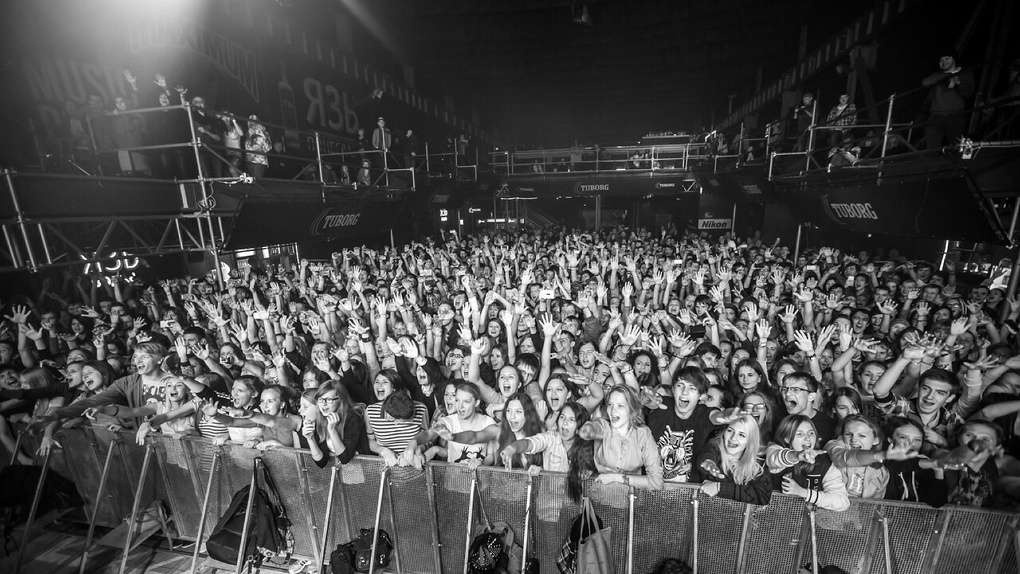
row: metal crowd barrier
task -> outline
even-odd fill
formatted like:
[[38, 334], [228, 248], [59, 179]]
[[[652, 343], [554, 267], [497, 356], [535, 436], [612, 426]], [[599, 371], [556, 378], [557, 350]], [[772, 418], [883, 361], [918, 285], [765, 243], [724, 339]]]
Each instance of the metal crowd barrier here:
[[[381, 458], [361, 457], [336, 468], [318, 468], [307, 451], [283, 449], [262, 452], [232, 444], [215, 446], [205, 439], [153, 436], [145, 448], [135, 444], [133, 433], [120, 435], [94, 427], [62, 430], [58, 438], [63, 448], [51, 457], [50, 469], [76, 481], [88, 517], [95, 513], [96, 525], [113, 528], [156, 501], [163, 501], [170, 511], [174, 537], [185, 540], [206, 539], [235, 493], [250, 481], [254, 459], [260, 457], [276, 482], [293, 529], [296, 556], [317, 560], [358, 535], [359, 528], [372, 528], [379, 511], [380, 524], [393, 538], [396, 553], [387, 570], [411, 574], [462, 573], [468, 526], [478, 523], [477, 514], [468, 522], [472, 476], [476, 477], [487, 516], [510, 523], [520, 540], [524, 535], [528, 491], [532, 493], [532, 533], [527, 554], [539, 560], [542, 573], [557, 574], [556, 556], [580, 508], [566, 496], [566, 475], [544, 473], [531, 479], [526, 472], [480, 467], [474, 475], [462, 464], [432, 463], [423, 470], [396, 467], [387, 472]], [[588, 482], [585, 489], [601, 519], [612, 529], [613, 556], [618, 574], [650, 574], [665, 558], [678, 558], [696, 566], [697, 573], [796, 573], [817, 554], [819, 566], [834, 564], [853, 574], [1016, 573], [1020, 526], [1019, 514], [962, 507], [933, 508], [923, 505], [854, 498], [847, 512], [808, 509], [800, 498], [774, 493], [769, 505], [761, 507], [700, 495], [697, 485], [670, 484], [658, 492]], [[147, 449], [152, 451], [151, 464], [144, 464]]]

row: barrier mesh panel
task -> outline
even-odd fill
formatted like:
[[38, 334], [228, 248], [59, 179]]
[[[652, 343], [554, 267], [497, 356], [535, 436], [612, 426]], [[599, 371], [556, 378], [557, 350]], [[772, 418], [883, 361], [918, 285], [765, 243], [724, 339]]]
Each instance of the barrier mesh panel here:
[[[310, 505], [305, 508], [305, 512], [311, 515], [311, 520], [316, 528], [315, 533], [321, 543], [322, 531], [325, 524], [331, 471], [331, 467], [319, 468], [310, 454], [302, 453], [300, 457], [308, 479]], [[325, 545], [325, 559], [329, 560], [329, 554], [335, 549], [338, 544], [345, 543], [354, 537], [348, 531], [338, 474], [338, 483], [335, 489], [332, 511], [330, 513], [328, 538]], [[292, 521], [300, 519], [307, 522], [309, 517], [290, 516]]]
[[275, 483], [280, 496], [283, 507], [291, 523], [292, 533], [295, 539], [294, 556], [311, 557], [315, 556], [314, 547], [312, 540], [313, 534], [305, 515], [307, 511], [302, 484], [302, 478], [299, 474], [296, 458], [297, 454], [291, 451], [277, 450], [270, 450], [261, 453], [261, 457], [268, 472]]
[[708, 574], [718, 574], [734, 572], [740, 544], [741, 529], [743, 522], [745, 504], [716, 497], [699, 496], [699, 571]]
[[186, 443], [178, 439], [167, 436], [154, 436], [153, 440], [155, 444], [161, 473], [164, 478], [167, 491], [167, 498], [178, 537], [191, 540], [196, 539], [201, 512], [201, 504], [204, 485], [195, 485], [191, 467], [191, 455], [186, 449]]
[[[395, 467], [391, 469], [389, 497], [392, 501], [394, 523], [392, 533], [402, 572], [416, 574], [442, 574], [436, 571], [433, 542], [433, 509], [429, 501], [425, 472], [416, 469]], [[388, 503], [384, 500], [384, 513], [388, 512]], [[395, 569], [395, 563], [391, 562], [390, 570]]]
[[[881, 508], [888, 521], [895, 573], [922, 574], [921, 565], [939, 539], [934, 530], [948, 515], [948, 524], [936, 571], [944, 574], [982, 572], [1017, 574], [1016, 551], [1004, 527], [1017, 515], [962, 507], [934, 509], [927, 506], [854, 499], [846, 512], [817, 511], [816, 520], [820, 565], [832, 564], [854, 573], [871, 560], [868, 574], [886, 574], [880, 545], [872, 558], [864, 555], [880, 535], [874, 520]], [[235, 492], [250, 482], [253, 459], [261, 455], [278, 486], [293, 527], [297, 555], [308, 558], [314, 551], [313, 539], [321, 539], [331, 468], [319, 469], [307, 453], [284, 449], [263, 453], [237, 445], [213, 446], [205, 440], [158, 437], [142, 497], [142, 509], [156, 499], [168, 501], [181, 537], [190, 538], [197, 534], [202, 502], [214, 451], [222, 450], [221, 464], [212, 483], [204, 540], [224, 512]], [[390, 500], [383, 501], [381, 526], [393, 535], [402, 571], [412, 574], [436, 574], [434, 537], [438, 538], [443, 574], [462, 572], [466, 528], [479, 524], [478, 510], [470, 520], [467, 514], [471, 473], [465, 466], [440, 463], [431, 466], [437, 515], [429, 504], [428, 478], [421, 471], [396, 467], [389, 476], [394, 518], [390, 518]], [[801, 541], [803, 509], [800, 499], [776, 493], [767, 507], [752, 507], [747, 540], [740, 549], [745, 504], [700, 496], [699, 570], [706, 574], [735, 572], [740, 551], [745, 552], [744, 573], [786, 573], [795, 571], [798, 545], [803, 546], [802, 565], [810, 561], [809, 540]], [[116, 445], [104, 500], [93, 501], [106, 453], [114, 434], [101, 428], [63, 430], [59, 439], [64, 448], [51, 458], [52, 468], [74, 477], [89, 510], [98, 505], [98, 525], [115, 527], [129, 514], [146, 448], [135, 446], [132, 433], [124, 434], [124, 444]], [[667, 556], [691, 562], [692, 497], [699, 494], [692, 485], [669, 485], [663, 492], [635, 491], [633, 574], [651, 573]], [[339, 470], [326, 553], [373, 524], [383, 464], [379, 458], [359, 457]], [[567, 498], [565, 475], [543, 475], [534, 478], [531, 556], [538, 559], [543, 573], [557, 574], [555, 559], [580, 507]], [[528, 475], [484, 467], [476, 473], [489, 520], [507, 522], [523, 538]], [[628, 492], [622, 485], [596, 485], [589, 481], [585, 489], [602, 521], [613, 529], [612, 550], [618, 574], [627, 572]], [[388, 570], [397, 570], [396, 556]]]
[[563, 543], [568, 537], [573, 520], [577, 517], [581, 507], [567, 497], [567, 479], [565, 474], [543, 474], [535, 478], [534, 520], [532, 524], [535, 529], [535, 539], [534, 550], [529, 550], [529, 554], [538, 559], [543, 574], [558, 574], [556, 559]]
[[[816, 517], [816, 533], [818, 544], [819, 564], [824, 565], [834, 564], [849, 572], [858, 572], [868, 546], [874, 514], [874, 506], [852, 498], [850, 508], [844, 512], [818, 511]], [[803, 563], [810, 563], [810, 546], [805, 548]]]
[[[157, 502], [165, 507], [168, 499], [167, 491], [158, 457], [154, 447], [143, 482], [141, 479], [143, 463], [148, 447], [140, 446], [134, 441], [133, 433], [127, 433], [122, 447], [124, 454], [123, 462], [125, 471], [129, 474], [131, 487], [135, 489], [141, 488], [141, 494], [139, 508], [140, 513], [144, 512]], [[128, 511], [124, 516], [130, 515], [130, 506]], [[134, 493], [132, 493], [131, 501], [133, 502]]]
[[1018, 557], [1016, 553], [1016, 546], [1007, 534], [1005, 542], [1006, 548], [998, 569], [998, 574], [1017, 574], [1018, 570]]
[[[803, 530], [804, 512], [804, 504], [803, 499], [774, 492], [768, 506], [754, 507], [745, 548], [746, 555], [745, 572], [785, 574], [794, 571], [795, 561]], [[810, 562], [810, 543], [808, 539], [804, 548], [805, 555], [801, 565]]]
[[[923, 561], [931, 550], [933, 532], [942, 514], [941, 510], [919, 505], [883, 505], [883, 510], [887, 519], [892, 560], [895, 573], [900, 574], [924, 574], [921, 569]], [[883, 546], [879, 545], [871, 569], [871, 574], [885, 574]]]
[[[124, 459], [127, 454], [126, 445], [114, 445], [114, 454], [112, 459], [105, 490], [106, 494], [106, 502], [110, 502], [115, 516], [112, 526], [119, 525], [121, 521], [130, 515], [137, 478], [137, 474], [129, 472]], [[115, 438], [116, 434], [101, 427], [92, 427], [92, 431], [96, 448], [98, 467], [97, 480], [102, 471], [102, 463], [110, 446], [111, 441]], [[125, 443], [130, 438], [125, 435], [124, 439]]]
[[634, 562], [633, 569], [635, 573], [645, 574], [653, 572], [665, 558], [675, 558], [691, 564], [693, 515], [692, 496], [697, 493], [697, 489], [689, 487], [675, 487], [668, 485], [665, 490], [657, 493], [636, 488], [634, 538]]
[[629, 519], [628, 510], [628, 488], [624, 485], [617, 483], [611, 484], [591, 484], [588, 491], [590, 499], [597, 515], [602, 519], [604, 526], [612, 528], [612, 553], [616, 567], [616, 572], [621, 573], [627, 572], [627, 543], [629, 531], [628, 526]]
[[990, 572], [994, 568], [992, 562], [996, 555], [1009, 515], [984, 512], [979, 510], [960, 507], [949, 508], [950, 516], [947, 532], [937, 566], [938, 571], [943, 574]]
[[[97, 506], [96, 495], [101, 479], [103, 462], [105, 461], [105, 450], [100, 453], [94, 449], [92, 432], [82, 431], [63, 432], [59, 440], [63, 446], [64, 453], [69, 465], [73, 470], [73, 476], [76, 482], [78, 492], [85, 503], [86, 516], [90, 517]], [[123, 515], [116, 514], [121, 501], [111, 498], [109, 481], [105, 491], [98, 505], [97, 524], [101, 526], [113, 527], [118, 525]]]
[[[465, 548], [465, 538], [468, 526], [468, 494], [470, 490], [471, 474], [468, 468], [462, 465], [434, 465], [433, 470], [437, 487], [436, 491], [439, 537], [441, 548], [443, 574], [455, 574], [463, 571], [463, 556]], [[475, 522], [473, 517], [472, 528]]]

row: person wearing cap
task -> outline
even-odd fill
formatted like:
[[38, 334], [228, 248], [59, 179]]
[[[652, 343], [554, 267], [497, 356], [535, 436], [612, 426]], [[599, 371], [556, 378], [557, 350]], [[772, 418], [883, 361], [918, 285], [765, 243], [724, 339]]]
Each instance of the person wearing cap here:
[[947, 50], [939, 61], [940, 71], [923, 78], [922, 85], [931, 88], [930, 97], [930, 116], [925, 128], [926, 145], [928, 150], [939, 150], [945, 141], [953, 145], [965, 133], [967, 100], [973, 97], [976, 91], [973, 73], [958, 66], [955, 50]]
[[377, 127], [374, 131], [372, 137], [372, 146], [376, 149], [386, 152], [392, 147], [392, 136], [388, 127], [386, 127], [386, 122], [383, 117], [379, 117], [377, 121]]

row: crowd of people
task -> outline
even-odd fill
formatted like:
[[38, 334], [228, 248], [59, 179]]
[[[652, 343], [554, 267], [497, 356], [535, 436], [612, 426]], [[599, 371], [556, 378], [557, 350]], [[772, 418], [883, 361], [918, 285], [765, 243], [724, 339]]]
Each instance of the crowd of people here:
[[950, 261], [939, 271], [930, 263], [820, 247], [794, 255], [787, 246], [746, 238], [618, 227], [583, 233], [561, 229], [535, 232], [496, 231], [380, 249], [344, 249], [327, 262], [256, 266], [220, 279], [216, 273], [145, 283], [64, 274], [63, 281], [44, 281], [38, 292], [6, 301], [0, 336], [0, 441], [11, 452], [22, 424], [42, 435], [40, 454], [58, 444], [60, 427], [90, 424], [135, 431], [139, 443], [151, 434], [194, 435], [260, 449], [307, 448], [318, 464], [346, 463], [356, 455], [378, 455], [389, 465], [420, 466], [431, 460], [568, 473], [569, 495], [578, 498], [585, 480], [659, 490], [666, 481], [698, 483], [705, 494], [765, 505], [773, 492], [789, 493], [828, 510], [846, 510], [852, 497], [1004, 508], [1014, 508], [1020, 467], [1020, 355], [1017, 337], [1020, 299], [1007, 298], [1001, 276], [964, 289]]

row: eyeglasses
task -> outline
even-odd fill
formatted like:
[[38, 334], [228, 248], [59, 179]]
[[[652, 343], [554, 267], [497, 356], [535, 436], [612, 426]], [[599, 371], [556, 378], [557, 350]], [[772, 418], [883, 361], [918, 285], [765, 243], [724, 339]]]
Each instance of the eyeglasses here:
[[334, 404], [334, 403], [340, 399], [337, 397], [320, 397], [316, 399], [317, 404], [327, 406]]
[[802, 393], [800, 392], [806, 393], [810, 392], [808, 389], [799, 387], [781, 387], [780, 392], [781, 394]]
[[763, 403], [756, 404], [745, 404], [744, 409], [753, 411], [757, 412], [766, 410], [767, 406]]

